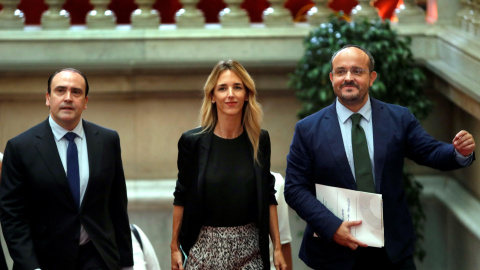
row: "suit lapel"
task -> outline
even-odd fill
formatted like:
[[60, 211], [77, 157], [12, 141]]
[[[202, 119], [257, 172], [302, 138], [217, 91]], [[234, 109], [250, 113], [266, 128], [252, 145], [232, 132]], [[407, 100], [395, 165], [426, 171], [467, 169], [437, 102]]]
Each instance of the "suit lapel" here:
[[35, 146], [40, 155], [45, 163], [46, 166], [51, 173], [55, 181], [59, 184], [71, 203], [72, 207], [76, 208], [73, 197], [71, 193], [66, 174], [61, 160], [59, 155], [58, 150], [53, 133], [47, 119], [47, 120], [43, 122], [42, 128], [35, 136], [36, 142]]
[[102, 158], [103, 152], [103, 140], [100, 139], [100, 135], [98, 130], [92, 125], [88, 122], [83, 120], [83, 127], [85, 134], [87, 146], [88, 155], [89, 171], [89, 177], [83, 200], [81, 205], [83, 205], [89, 194], [91, 192], [90, 189], [92, 189], [93, 183], [101, 171]]
[[385, 112], [383, 104], [372, 98], [371, 97], [372, 115], [372, 121], [374, 144], [374, 163], [375, 186], [376, 192], [381, 193], [382, 172], [384, 168], [387, 152], [388, 135], [389, 123], [389, 118], [387, 113]]
[[334, 102], [329, 108], [324, 116], [325, 120], [325, 124], [323, 126], [323, 131], [327, 139], [330, 150], [334, 158], [335, 163], [339, 165], [337, 166], [342, 173], [347, 185], [351, 189], [356, 189], [356, 183], [346, 156], [345, 146], [344, 145], [336, 111], [335, 107], [336, 103]]

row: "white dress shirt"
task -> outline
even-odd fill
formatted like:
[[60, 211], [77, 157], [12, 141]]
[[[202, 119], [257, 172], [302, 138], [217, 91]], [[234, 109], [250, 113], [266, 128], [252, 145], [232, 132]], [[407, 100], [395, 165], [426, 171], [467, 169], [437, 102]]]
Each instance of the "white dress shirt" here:
[[141, 240], [142, 247], [133, 233], [131, 232], [134, 263], [133, 270], [160, 270], [160, 266], [156, 255], [153, 247], [147, 236], [145, 234], [138, 226], [134, 225], [137, 230]]
[[[271, 172], [275, 179], [275, 191], [276, 189], [275, 197], [278, 203], [277, 208], [278, 220], [278, 224], [280, 236], [280, 242], [283, 246], [283, 244], [291, 243], [292, 239], [290, 228], [289, 218], [288, 211], [288, 206], [285, 200], [284, 193], [284, 187], [285, 181], [282, 175], [278, 173]], [[270, 258], [270, 270], [276, 270], [273, 260], [273, 246], [271, 240], [269, 244]]]

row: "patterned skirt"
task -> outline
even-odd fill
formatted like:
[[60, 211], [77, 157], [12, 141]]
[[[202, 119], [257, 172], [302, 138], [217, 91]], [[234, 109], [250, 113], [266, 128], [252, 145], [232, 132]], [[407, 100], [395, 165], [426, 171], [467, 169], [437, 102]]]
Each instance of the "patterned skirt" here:
[[263, 267], [259, 245], [259, 231], [255, 224], [251, 223], [243, 226], [229, 227], [212, 227], [206, 226], [202, 227], [197, 241], [191, 249], [186, 262], [185, 270], [209, 270], [213, 269], [232, 270], [255, 270], [262, 269]]

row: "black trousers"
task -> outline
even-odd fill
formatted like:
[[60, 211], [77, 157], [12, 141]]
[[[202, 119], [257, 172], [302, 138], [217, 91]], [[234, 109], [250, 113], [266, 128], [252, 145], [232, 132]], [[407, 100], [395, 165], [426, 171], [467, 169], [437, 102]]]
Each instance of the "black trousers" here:
[[366, 269], [373, 270], [416, 270], [415, 262], [414, 261], [413, 256], [408, 257], [396, 263], [392, 263], [388, 257], [385, 248], [377, 248], [369, 247], [365, 248], [359, 247], [357, 251], [358, 251], [358, 255], [357, 260], [352, 270], [362, 270]]
[[108, 270], [108, 268], [95, 247], [91, 240], [85, 244], [80, 246], [78, 255], [77, 264], [76, 270]]

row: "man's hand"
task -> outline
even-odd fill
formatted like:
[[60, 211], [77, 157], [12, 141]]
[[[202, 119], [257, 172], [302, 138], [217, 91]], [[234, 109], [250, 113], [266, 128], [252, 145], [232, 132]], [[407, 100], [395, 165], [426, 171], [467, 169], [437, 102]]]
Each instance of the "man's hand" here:
[[350, 227], [359, 225], [363, 222], [361, 221], [344, 221], [337, 230], [334, 235], [333, 238], [334, 241], [343, 246], [344, 246], [351, 248], [349, 249], [356, 250], [358, 246], [365, 247], [369, 246], [368, 245], [358, 240], [352, 235], [350, 231]]
[[456, 150], [462, 155], [466, 157], [470, 155], [475, 149], [476, 145], [472, 135], [468, 132], [464, 130], [461, 130], [461, 131], [457, 133], [452, 142]]

